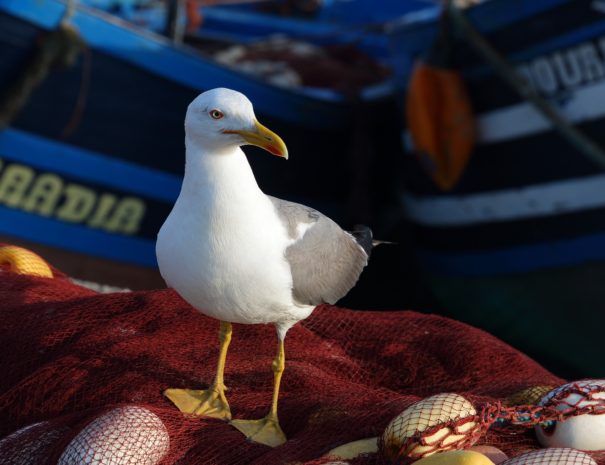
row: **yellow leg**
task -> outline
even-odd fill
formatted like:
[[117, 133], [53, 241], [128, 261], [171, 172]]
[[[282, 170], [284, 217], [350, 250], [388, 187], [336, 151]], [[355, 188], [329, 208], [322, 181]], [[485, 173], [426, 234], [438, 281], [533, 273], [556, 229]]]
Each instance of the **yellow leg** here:
[[174, 403], [181, 412], [185, 413], [222, 419], [225, 420], [231, 420], [231, 415], [230, 408], [225, 395], [224, 373], [227, 351], [231, 340], [232, 332], [232, 327], [231, 323], [221, 321], [219, 334], [220, 348], [217, 370], [215, 379], [211, 386], [206, 390], [174, 389], [168, 389], [164, 391], [164, 395]]
[[278, 346], [278, 352], [276, 357], [273, 362], [272, 366], [274, 373], [274, 386], [271, 409], [269, 413], [265, 418], [258, 420], [232, 420], [230, 424], [240, 431], [251, 441], [267, 445], [272, 447], [276, 447], [286, 442], [286, 437], [279, 424], [277, 412], [279, 391], [281, 379], [285, 366], [285, 360], [284, 341], [280, 340]]

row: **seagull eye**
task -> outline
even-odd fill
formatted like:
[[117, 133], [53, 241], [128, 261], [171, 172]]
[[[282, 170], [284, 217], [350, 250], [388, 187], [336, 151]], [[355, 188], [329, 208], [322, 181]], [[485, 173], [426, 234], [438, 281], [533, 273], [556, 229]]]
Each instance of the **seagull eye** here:
[[224, 117], [224, 114], [220, 111], [216, 109], [209, 111], [209, 115], [212, 116], [210, 117], [216, 120], [220, 119]]

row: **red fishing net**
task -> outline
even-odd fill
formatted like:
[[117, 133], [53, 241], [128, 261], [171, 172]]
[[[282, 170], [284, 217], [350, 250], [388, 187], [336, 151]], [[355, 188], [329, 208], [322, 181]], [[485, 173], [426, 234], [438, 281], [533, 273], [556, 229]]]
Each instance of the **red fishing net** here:
[[[218, 353], [218, 322], [198, 313], [170, 290], [100, 294], [77, 285], [62, 276], [49, 279], [0, 271], [0, 461], [1, 465], [133, 464], [166, 465], [305, 464], [329, 462], [321, 457], [335, 447], [351, 441], [380, 435], [394, 418], [416, 402], [441, 393], [458, 393], [472, 404], [461, 417], [447, 416], [439, 426], [455, 437], [471, 430], [478, 444], [494, 445], [512, 457], [539, 447], [531, 424], [572, 414], [544, 406], [510, 407], [510, 397], [525, 389], [541, 386], [559, 386], [565, 382], [545, 370], [527, 357], [483, 331], [439, 316], [406, 311], [394, 312], [353, 311], [331, 306], [318, 307], [311, 317], [292, 328], [286, 339], [286, 364], [280, 396], [279, 417], [289, 442], [274, 449], [246, 441], [242, 434], [223, 421], [182, 415], [161, 393], [168, 387], [203, 389], [213, 381]], [[273, 385], [272, 361], [276, 344], [274, 327], [234, 325], [225, 376], [233, 418], [262, 418], [269, 409]], [[352, 464], [390, 463], [378, 453], [348, 461]], [[417, 442], [440, 430], [434, 425], [413, 437]], [[600, 465], [605, 464], [601, 453], [591, 453]], [[600, 413], [599, 408], [591, 407], [591, 413]]]

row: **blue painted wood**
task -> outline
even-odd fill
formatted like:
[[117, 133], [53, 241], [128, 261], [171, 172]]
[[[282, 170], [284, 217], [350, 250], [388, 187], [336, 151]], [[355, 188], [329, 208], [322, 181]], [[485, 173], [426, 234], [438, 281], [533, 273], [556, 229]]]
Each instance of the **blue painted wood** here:
[[[257, 111], [290, 122], [321, 128], [343, 126], [348, 118], [344, 97], [337, 93], [330, 91], [315, 93], [278, 88], [253, 77], [223, 67], [203, 57], [193, 49], [185, 46], [176, 47], [166, 39], [151, 32], [136, 28], [112, 16], [91, 8], [79, 7], [72, 21], [88, 45], [166, 78], [201, 91], [216, 87], [229, 87], [255, 98]], [[35, 0], [7, 0], [0, 8], [8, 13], [46, 29], [54, 28], [64, 13], [64, 3], [59, 0], [46, 0], [42, 3]]]
[[[99, 154], [76, 147], [50, 140], [25, 132], [9, 128], [0, 133], [0, 159], [5, 167], [16, 162], [37, 170], [63, 176], [87, 188], [92, 188], [99, 196], [104, 190], [112, 194], [116, 189], [123, 194], [131, 194], [147, 204], [156, 199], [155, 205], [164, 204], [164, 215], [179, 194], [181, 182], [180, 177]], [[150, 267], [156, 266], [154, 247], [156, 237], [145, 230], [147, 237], [117, 233], [89, 227], [85, 223], [75, 224], [42, 215], [0, 205], [0, 233], [51, 246], [117, 261]], [[150, 216], [156, 218], [158, 211], [149, 211]]]
[[22, 162], [33, 167], [75, 177], [85, 182], [91, 182], [172, 203], [177, 197], [180, 190], [182, 179], [178, 176], [97, 153], [74, 146], [54, 141], [15, 129], [8, 128], [0, 132], [0, 158], [9, 157], [13, 160]]
[[318, 19], [328, 22], [343, 24], [368, 24], [388, 21], [411, 12], [427, 8], [430, 4], [425, 0], [381, 0], [379, 4], [374, 0], [324, 0], [321, 5], [318, 12]]
[[72, 224], [50, 218], [46, 218], [10, 208], [0, 206], [0, 233], [24, 239], [30, 241], [95, 256], [99, 256], [120, 262], [126, 262], [148, 267], [158, 266], [155, 257], [155, 240], [143, 239], [136, 237], [123, 236], [89, 228], [85, 226]]
[[282, 34], [290, 38], [306, 41], [321, 45], [340, 43], [354, 43], [363, 51], [377, 58], [388, 61], [391, 56], [386, 35], [376, 32], [372, 32], [368, 29], [367, 24], [352, 24], [345, 22], [331, 22], [313, 21], [296, 18], [281, 17], [245, 9], [240, 10], [227, 7], [208, 7], [203, 9], [204, 24], [196, 33], [199, 37], [215, 37], [223, 40], [244, 43], [248, 43], [277, 34]]
[[[605, 20], [575, 30], [567, 34], [562, 34], [552, 39], [533, 44], [521, 51], [513, 53], [508, 56], [509, 61], [515, 63], [526, 61], [531, 59], [539, 55], [542, 55], [568, 47], [583, 41], [593, 39], [605, 34]], [[464, 70], [465, 76], [475, 79], [480, 79], [494, 72], [488, 64], [483, 63], [481, 64]]]
[[[389, 46], [396, 58], [397, 70], [399, 75], [408, 76], [411, 70], [413, 62], [412, 58], [421, 55], [427, 51], [427, 45], [433, 42], [438, 32], [440, 11], [437, 7], [419, 12], [413, 12], [391, 21], [388, 28]], [[467, 14], [472, 22], [479, 31], [485, 34], [489, 34], [509, 25], [521, 22], [558, 6], [571, 2], [573, 0], [538, 0], [534, 1], [518, 0], [489, 0], [468, 10]]]

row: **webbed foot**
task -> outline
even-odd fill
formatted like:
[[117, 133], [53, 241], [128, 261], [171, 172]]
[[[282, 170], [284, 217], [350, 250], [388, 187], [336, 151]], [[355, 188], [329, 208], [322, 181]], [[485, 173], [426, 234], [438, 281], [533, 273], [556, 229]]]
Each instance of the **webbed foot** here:
[[163, 393], [167, 398], [173, 402], [180, 411], [184, 413], [221, 419], [222, 420], [231, 420], [231, 415], [230, 408], [224, 393], [225, 387], [213, 385], [206, 390], [176, 389], [166, 389]]
[[229, 423], [241, 432], [251, 441], [272, 447], [276, 447], [285, 443], [287, 439], [279, 424], [277, 418], [269, 416], [259, 420], [234, 420]]

